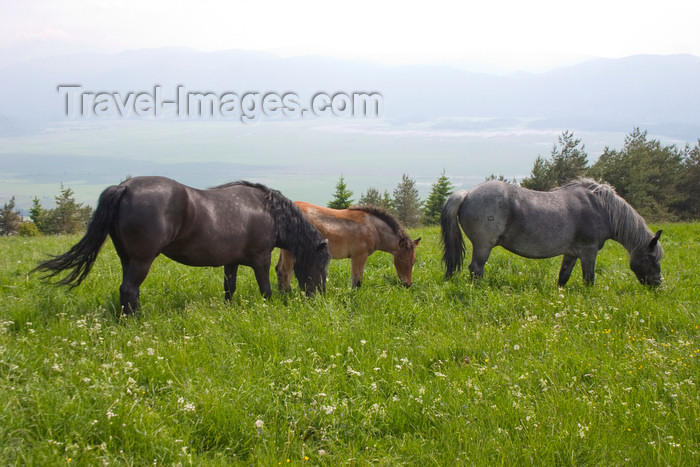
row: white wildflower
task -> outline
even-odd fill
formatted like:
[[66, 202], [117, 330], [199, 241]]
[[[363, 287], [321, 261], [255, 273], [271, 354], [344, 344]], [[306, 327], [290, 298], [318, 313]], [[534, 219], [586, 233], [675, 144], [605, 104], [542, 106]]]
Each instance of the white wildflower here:
[[195, 405], [192, 403], [186, 403], [183, 408], [184, 411], [187, 412], [194, 412], [195, 410]]

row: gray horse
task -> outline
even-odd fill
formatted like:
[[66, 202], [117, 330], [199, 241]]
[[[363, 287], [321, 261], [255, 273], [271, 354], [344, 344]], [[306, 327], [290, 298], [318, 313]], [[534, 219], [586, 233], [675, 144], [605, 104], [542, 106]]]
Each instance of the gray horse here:
[[492, 248], [499, 245], [516, 254], [530, 258], [545, 258], [564, 255], [558, 281], [559, 286], [565, 285], [578, 258], [580, 258], [584, 283], [592, 284], [597, 253], [608, 238], [623, 244], [630, 256], [630, 267], [642, 284], [655, 286], [661, 283], [660, 263], [663, 253], [659, 240], [661, 229], [653, 235], [643, 219], [609, 184], [600, 184], [588, 179], [581, 179], [549, 192], [534, 191], [499, 181], [486, 182], [469, 191], [457, 191], [449, 197], [441, 213], [441, 226], [444, 251], [443, 260], [446, 266], [446, 279], [461, 268], [464, 255], [464, 243], [459, 228], [459, 224], [474, 247], [469, 269], [474, 276], [481, 278]]

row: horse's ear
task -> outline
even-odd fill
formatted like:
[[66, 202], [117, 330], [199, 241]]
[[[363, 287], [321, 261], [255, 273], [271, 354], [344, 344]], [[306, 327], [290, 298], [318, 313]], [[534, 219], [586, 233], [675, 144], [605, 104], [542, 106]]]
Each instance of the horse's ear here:
[[411, 240], [410, 238], [402, 237], [399, 241], [399, 247], [403, 249], [408, 249], [415, 248], [420, 240], [420, 237], [416, 240]]
[[325, 239], [317, 245], [316, 250], [317, 252], [321, 252], [324, 248], [327, 248], [328, 244], [328, 239]]
[[657, 245], [659, 239], [662, 232], [662, 230], [658, 230], [655, 235], [652, 239], [649, 245], [649, 248], [652, 249]]
[[418, 239], [413, 240], [414, 246], [416, 246], [417, 247], [420, 242], [421, 238], [421, 237], [416, 238]]

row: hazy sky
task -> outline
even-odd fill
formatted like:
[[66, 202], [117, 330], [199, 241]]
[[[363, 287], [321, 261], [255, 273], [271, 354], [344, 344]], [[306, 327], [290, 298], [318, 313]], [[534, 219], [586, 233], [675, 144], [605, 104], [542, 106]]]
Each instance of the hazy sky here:
[[313, 53], [348, 58], [360, 58], [394, 64], [407, 63], [482, 61], [510, 68], [534, 68], [593, 56], [618, 57], [642, 53], [660, 54], [685, 53], [700, 55], [700, 2], [693, 0], [635, 1], [597, 0], [489, 0], [450, 2], [442, 0], [389, 2], [361, 0], [343, 4], [326, 1], [247, 1], [243, 2], [115, 0], [0, 0], [0, 48], [38, 43], [66, 51], [85, 50], [116, 51], [126, 49], [171, 46], [185, 46], [207, 51], [229, 49], [265, 50], [284, 55]]

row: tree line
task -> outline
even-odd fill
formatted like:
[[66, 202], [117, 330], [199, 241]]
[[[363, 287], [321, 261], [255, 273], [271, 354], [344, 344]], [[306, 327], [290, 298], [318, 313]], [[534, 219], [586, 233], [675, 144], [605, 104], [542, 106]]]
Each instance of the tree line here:
[[[454, 188], [443, 170], [442, 174], [432, 186], [430, 194], [424, 202], [420, 200], [415, 180], [403, 173], [401, 180], [393, 191], [391, 196], [386, 189], [382, 194], [376, 187], [369, 187], [358, 199], [357, 204], [362, 204], [378, 206], [396, 215], [403, 224], [408, 227], [415, 227], [422, 224], [427, 225], [435, 225], [439, 223], [442, 207]], [[326, 206], [335, 209], [345, 209], [354, 204], [353, 192], [349, 190], [342, 175], [335, 186], [335, 192], [332, 199]]]
[[[607, 147], [595, 163], [590, 165], [584, 143], [573, 132], [565, 131], [560, 135], [548, 158], [537, 156], [530, 174], [519, 182], [491, 174], [486, 180], [497, 179], [539, 191], [547, 191], [580, 177], [588, 177], [611, 184], [621, 196], [649, 221], [700, 220], [700, 139], [695, 146], [686, 145], [682, 148], [672, 145], [665, 145], [657, 140], [649, 138], [646, 131], [635, 128], [625, 139], [622, 149], [618, 150]], [[72, 189], [61, 185], [60, 194], [55, 197], [56, 208], [45, 210], [35, 196], [28, 221], [24, 221], [15, 206], [14, 196], [0, 211], [0, 235], [72, 234], [84, 230], [92, 214], [92, 208], [76, 202]], [[379, 206], [395, 214], [406, 227], [439, 224], [441, 209], [454, 188], [443, 170], [425, 200], [420, 200], [415, 180], [404, 174], [392, 193], [371, 186], [358, 198], [357, 203]], [[327, 206], [336, 209], [343, 209], [355, 204], [352, 193], [341, 174], [332, 199]]]
[[[657, 140], [649, 138], [646, 131], [635, 128], [625, 139], [622, 150], [617, 150], [606, 147], [597, 161], [590, 165], [585, 147], [580, 138], [576, 138], [573, 132], [565, 131], [560, 135], [548, 158], [537, 156], [530, 174], [520, 181], [507, 179], [502, 175], [491, 175], [485, 180], [499, 180], [540, 191], [548, 191], [578, 178], [585, 177], [608, 183], [648, 221], [663, 221], [692, 220], [700, 218], [700, 139], [695, 146], [686, 145], [682, 148], [672, 145], [664, 145]], [[393, 192], [392, 198], [386, 190], [381, 195], [376, 188], [369, 188], [359, 199], [358, 204], [373, 204], [391, 211], [408, 227], [438, 224], [442, 207], [454, 189], [443, 171], [424, 202], [419, 199], [414, 180], [404, 174], [401, 181]], [[348, 207], [352, 202], [351, 195], [341, 175], [333, 200], [327, 206], [339, 209]]]
[[597, 161], [591, 165], [580, 138], [575, 138], [573, 132], [564, 131], [554, 146], [548, 159], [538, 156], [530, 174], [519, 183], [524, 187], [544, 191], [560, 186], [571, 180], [581, 177], [589, 177], [609, 184], [647, 220], [662, 221], [691, 220], [700, 218], [700, 139], [695, 146], [685, 145], [682, 149], [672, 145], [664, 145], [657, 140], [649, 138], [646, 131], [635, 128], [625, 139], [622, 150], [617, 150], [606, 147]]
[[41, 204], [39, 199], [35, 196], [28, 220], [23, 220], [20, 212], [16, 209], [14, 196], [5, 204], [0, 212], [0, 235], [16, 235], [29, 236], [67, 234], [77, 233], [83, 231], [92, 215], [93, 211], [92, 207], [76, 202], [72, 188], [61, 186], [59, 195], [55, 196], [55, 207], [51, 209], [45, 209]]

